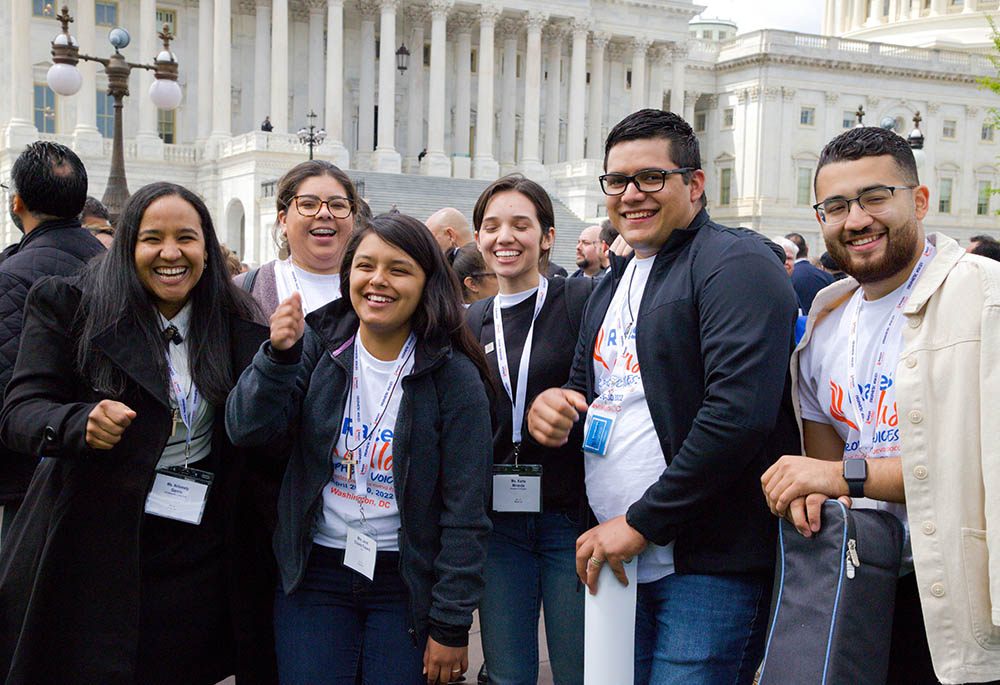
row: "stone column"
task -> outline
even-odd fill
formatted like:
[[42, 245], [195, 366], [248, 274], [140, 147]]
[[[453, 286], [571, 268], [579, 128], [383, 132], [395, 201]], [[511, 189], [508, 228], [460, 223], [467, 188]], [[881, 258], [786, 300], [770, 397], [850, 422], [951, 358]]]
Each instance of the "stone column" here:
[[[86, 149], [86, 154], [99, 155], [103, 154], [103, 146], [96, 124], [96, 66], [93, 62], [81, 61], [77, 64], [82, 76], [82, 86], [75, 99], [76, 109], [76, 122], [74, 132], [74, 148], [81, 153]], [[96, 20], [94, 2], [82, 2], [77, 3], [76, 28], [76, 36], [81, 53], [94, 55], [96, 51], [95, 26]]]
[[496, 179], [500, 168], [493, 156], [494, 84], [494, 36], [495, 22], [501, 11], [498, 5], [487, 3], [479, 7], [480, 34], [479, 41], [479, 61], [475, 152], [473, 163], [473, 176], [478, 179]]
[[378, 97], [378, 144], [373, 156], [372, 168], [379, 172], [401, 173], [401, 156], [395, 148], [395, 91], [396, 65], [395, 61], [396, 41], [395, 33], [396, 11], [399, 0], [380, 0], [381, 17], [380, 22], [380, 43]]
[[424, 147], [425, 94], [424, 89], [424, 59], [423, 61], [425, 24], [430, 15], [429, 9], [423, 5], [410, 5], [406, 10], [406, 18], [411, 27], [410, 38], [411, 57], [408, 72], [407, 152], [404, 162], [404, 170], [408, 173], [418, 173], [420, 166], [417, 158]]
[[373, 0], [359, 0], [358, 9], [361, 15], [360, 71], [359, 75], [358, 146], [354, 164], [360, 169], [369, 169], [374, 145], [375, 70], [375, 20], [379, 11], [378, 3]]
[[684, 101], [685, 71], [687, 52], [686, 46], [682, 44], [677, 44], [670, 50], [672, 71], [671, 80], [671, 88], [670, 107], [673, 112], [680, 114], [683, 110]]
[[452, 17], [452, 26], [456, 35], [455, 46], [456, 94], [452, 154], [452, 177], [469, 178], [471, 174], [470, 134], [471, 108], [471, 31], [477, 20], [475, 15], [467, 12], [461, 12]]
[[[38, 136], [33, 121], [33, 79], [31, 55], [31, 24], [32, 6], [30, 2], [16, 1], [8, 4], [11, 27], [10, 32], [11, 41], [10, 50], [10, 118], [6, 131], [7, 148], [18, 149]], [[57, 30], [53, 28], [49, 30], [54, 34]]]
[[351, 164], [349, 154], [343, 142], [343, 103], [345, 95], [343, 80], [343, 0], [327, 0], [327, 37], [325, 107], [325, 126], [327, 133], [327, 138], [324, 146], [330, 148], [330, 158], [333, 163], [345, 169]]
[[608, 47], [609, 69], [609, 78], [608, 121], [609, 129], [624, 117], [625, 113], [627, 93], [625, 91], [625, 58], [628, 48], [626, 44], [619, 42], [611, 42]]
[[[254, 77], [253, 122], [254, 130], [258, 129], [266, 116], [270, 116], [270, 40], [271, 18], [271, 0], [256, 0], [254, 55]], [[209, 63], [208, 70], [212, 69]]]
[[911, 18], [912, 10], [912, 0], [903, 0], [901, 4], [901, 20], [907, 20]]
[[586, 157], [590, 159], [599, 159], [603, 157], [603, 146], [604, 140], [603, 127], [605, 95], [604, 80], [605, 65], [604, 60], [605, 49], [610, 41], [610, 34], [605, 32], [594, 32], [591, 37], [591, 63], [590, 96], [587, 130]]
[[[135, 137], [140, 157], [162, 157], [162, 141], [158, 138], [157, 125], [157, 109], [147, 94], [154, 80], [153, 71], [139, 70], [138, 89], [132, 92], [137, 96], [139, 113], [137, 133]], [[161, 49], [157, 36], [161, 28], [156, 25], [156, 0], [139, 0], [139, 30], [138, 53], [144, 61], [154, 57]], [[225, 128], [227, 132], [231, 129], [231, 123], [227, 118]], [[225, 67], [228, 75], [229, 71], [228, 60]], [[217, 68], [221, 70], [221, 65], [217, 64]], [[216, 39], [220, 38], [217, 30]]]
[[572, 44], [571, 51], [571, 62], [566, 153], [567, 161], [573, 161], [584, 158], [584, 124], [586, 101], [586, 55], [587, 39], [590, 26], [589, 20], [574, 19], [571, 23]]
[[451, 172], [451, 164], [444, 147], [445, 118], [446, 114], [446, 39], [447, 17], [453, 5], [453, 0], [431, 0], [430, 5], [432, 23], [431, 38], [431, 59], [428, 97], [429, 101], [428, 112], [428, 136], [427, 153], [421, 165], [421, 173], [436, 176], [449, 176]]
[[500, 136], [500, 174], [512, 173], [515, 167], [516, 99], [517, 90], [516, 69], [518, 38], [521, 28], [521, 22], [511, 17], [502, 19], [498, 28], [503, 41]]
[[325, 100], [325, 61], [323, 51], [324, 14], [327, 7], [326, 0], [305, 0], [308, 11], [309, 58], [308, 63], [308, 103], [309, 111], [315, 112], [320, 117], [316, 120], [322, 125], [325, 120], [324, 112]]
[[288, 14], [289, 10], [288, 6], [289, 0], [273, 0], [273, 7], [271, 33], [270, 103], [270, 117], [274, 132], [279, 133], [289, 133], [288, 111], [289, 109], [288, 98], [289, 63], [288, 59], [289, 39]]
[[852, 15], [851, 28], [852, 30], [860, 28], [863, 26], [866, 20], [866, 10], [867, 8], [865, 0], [851, 0], [853, 4], [852, 8], [853, 12]]
[[198, 48], [197, 79], [197, 138], [202, 140], [208, 138], [212, 130], [213, 94], [213, 49], [214, 17], [213, 0], [199, 0], [198, 11]]
[[698, 92], [690, 91], [686, 91], [684, 97], [684, 111], [683, 118], [694, 128], [695, 109], [696, 103], [700, 95]]
[[544, 141], [544, 164], [553, 164], [559, 162], [560, 138], [560, 125], [561, 65], [563, 41], [567, 33], [567, 28], [564, 24], [550, 23], [545, 28], [543, 35], [544, 41], [548, 45], [547, 72]]
[[645, 81], [646, 53], [652, 41], [646, 37], [635, 37], [631, 40], [632, 54], [631, 112], [637, 111], [644, 108], [647, 94]]
[[836, 8], [837, 0], [824, 0], [824, 11], [822, 27], [822, 31], [824, 35], [831, 35], [835, 32]]
[[838, 0], [837, 23], [837, 35], [840, 35], [848, 29], [850, 17], [850, 0]]
[[228, 138], [231, 133], [231, 0], [214, 0], [213, 33], [213, 70], [214, 74], [212, 95], [213, 99], [211, 138]]
[[945, 14], [947, 10], [947, 0], [931, 0], [930, 11], [930, 16], [937, 16]]
[[521, 151], [520, 168], [526, 176], [535, 180], [543, 179], [546, 175], [539, 150], [540, 136], [541, 64], [541, 38], [542, 28], [548, 20], [548, 14], [534, 9], [526, 15], [524, 21], [527, 32], [525, 60], [525, 95], [523, 117], [523, 140]]
[[669, 53], [665, 46], [654, 46], [647, 53], [649, 61], [649, 77], [647, 106], [654, 109], [662, 109], [664, 96], [665, 62]]
[[976, 11], [976, 0], [964, 0], [963, 13], [968, 13]]

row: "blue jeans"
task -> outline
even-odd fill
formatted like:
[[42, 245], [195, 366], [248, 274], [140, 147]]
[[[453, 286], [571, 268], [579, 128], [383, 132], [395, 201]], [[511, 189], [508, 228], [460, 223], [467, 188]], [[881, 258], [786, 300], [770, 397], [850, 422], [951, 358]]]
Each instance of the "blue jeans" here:
[[635, 649], [635, 685], [665, 685], [669, 684], [706, 685], [751, 684], [763, 655], [765, 630], [768, 619], [772, 580], [761, 575], [714, 575], [672, 574], [656, 581], [638, 585]]
[[[423, 645], [418, 649], [408, 631], [410, 627], [407, 591], [398, 572], [398, 553], [379, 552], [373, 582], [342, 565], [343, 551], [313, 545], [304, 578], [298, 588], [287, 596], [279, 586], [276, 593], [274, 617], [276, 649], [280, 682], [286, 685], [354, 685], [358, 682], [368, 685], [418, 685], [427, 681], [423, 675]], [[361, 680], [357, 680], [360, 665]]]
[[583, 683], [583, 628], [584, 596], [575, 571], [575, 541], [580, 533], [578, 523], [568, 515], [556, 513], [506, 513], [492, 512], [494, 529], [489, 538], [488, 554], [484, 572], [485, 591], [479, 608], [484, 655], [491, 683], [498, 685], [536, 684], [538, 677], [538, 626], [540, 605], [545, 605], [544, 619], [549, 658], [557, 685]]

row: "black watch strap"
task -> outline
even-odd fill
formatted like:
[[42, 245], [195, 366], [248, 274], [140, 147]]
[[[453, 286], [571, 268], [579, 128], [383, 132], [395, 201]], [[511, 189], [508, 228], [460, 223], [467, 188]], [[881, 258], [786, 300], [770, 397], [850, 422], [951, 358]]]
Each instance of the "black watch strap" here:
[[865, 481], [850, 480], [847, 481], [849, 488], [849, 493], [851, 498], [864, 498], [864, 487]]
[[864, 486], [868, 476], [867, 463], [865, 459], [844, 459], [843, 476], [848, 485], [849, 493], [852, 498], [857, 498], [864, 497]]

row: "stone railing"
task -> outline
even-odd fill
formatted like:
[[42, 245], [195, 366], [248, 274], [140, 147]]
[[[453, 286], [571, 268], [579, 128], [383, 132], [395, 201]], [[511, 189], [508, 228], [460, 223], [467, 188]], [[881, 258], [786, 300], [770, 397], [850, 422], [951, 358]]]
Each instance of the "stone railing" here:
[[[234, 136], [219, 143], [218, 154], [220, 158], [251, 152], [265, 151], [298, 154], [304, 154], [308, 150], [298, 139], [297, 135], [257, 131], [252, 131], [247, 133]], [[323, 146], [316, 147], [316, 154], [322, 154]]]

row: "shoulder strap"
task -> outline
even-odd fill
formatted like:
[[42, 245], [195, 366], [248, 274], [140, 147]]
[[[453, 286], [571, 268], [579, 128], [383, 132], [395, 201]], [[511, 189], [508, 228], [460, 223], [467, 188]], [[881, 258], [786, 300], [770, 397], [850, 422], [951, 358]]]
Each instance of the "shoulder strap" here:
[[247, 272], [241, 284], [242, 289], [251, 294], [256, 280], [261, 267], [258, 266], [251, 269]]

